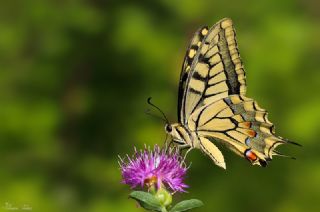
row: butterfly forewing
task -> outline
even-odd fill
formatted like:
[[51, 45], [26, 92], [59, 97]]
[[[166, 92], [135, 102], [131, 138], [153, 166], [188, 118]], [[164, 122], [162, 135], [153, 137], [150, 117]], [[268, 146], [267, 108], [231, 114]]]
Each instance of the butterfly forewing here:
[[205, 26], [196, 31], [191, 41], [183, 61], [182, 69], [180, 75], [179, 87], [178, 96], [178, 120], [182, 123], [184, 123], [184, 114], [182, 114], [181, 106], [182, 106], [183, 97], [184, 91], [186, 87], [186, 83], [189, 75], [191, 72], [191, 66], [195, 58], [201, 44], [204, 39], [205, 36], [208, 32], [208, 28], [209, 27]]
[[[230, 19], [223, 19], [211, 28], [200, 43], [200, 46], [193, 58], [189, 72], [183, 71], [185, 77], [187, 72], [186, 80], [182, 85], [180, 81], [180, 87], [184, 90], [183, 95], [180, 88], [181, 103], [179, 102], [181, 110], [180, 116], [184, 118], [179, 119], [181, 123], [186, 124], [189, 116], [199, 107], [226, 97], [233, 94], [245, 94], [246, 89], [245, 80], [245, 75], [238, 51], [234, 28]], [[184, 65], [186, 70], [189, 65]]]

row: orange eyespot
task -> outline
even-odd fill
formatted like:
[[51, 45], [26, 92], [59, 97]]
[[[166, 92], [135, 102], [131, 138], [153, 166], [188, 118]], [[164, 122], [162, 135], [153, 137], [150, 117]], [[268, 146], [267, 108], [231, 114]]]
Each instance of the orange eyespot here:
[[243, 122], [243, 125], [248, 128], [252, 127], [251, 126], [251, 122]]
[[254, 153], [249, 149], [248, 148], [245, 152], [245, 157], [252, 162], [256, 160], [257, 160], [257, 155]]
[[256, 136], [256, 132], [253, 130], [249, 130], [247, 131], [250, 137], [255, 137]]

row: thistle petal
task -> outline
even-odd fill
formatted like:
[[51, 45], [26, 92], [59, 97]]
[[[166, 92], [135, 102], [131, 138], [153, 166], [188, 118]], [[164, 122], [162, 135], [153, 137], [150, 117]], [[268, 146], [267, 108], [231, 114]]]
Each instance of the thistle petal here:
[[159, 146], [155, 145], [154, 149], [150, 151], [150, 148], [145, 146], [144, 150], [138, 151], [134, 146], [134, 153], [131, 157], [127, 156], [125, 160], [120, 157], [119, 163], [121, 168], [122, 178], [122, 183], [130, 185], [132, 189], [138, 186], [141, 187], [153, 185], [159, 188], [162, 186], [168, 186], [172, 191], [185, 192], [185, 188], [189, 187], [183, 183], [188, 167], [187, 168], [183, 159], [179, 154], [178, 150], [174, 148], [166, 149], [168, 150], [162, 149]]

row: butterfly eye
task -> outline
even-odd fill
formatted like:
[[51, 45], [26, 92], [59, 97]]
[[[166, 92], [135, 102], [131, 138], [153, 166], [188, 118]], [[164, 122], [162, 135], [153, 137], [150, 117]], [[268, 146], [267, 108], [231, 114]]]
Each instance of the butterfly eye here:
[[170, 133], [172, 130], [172, 126], [168, 124], [165, 126], [165, 128], [166, 132]]

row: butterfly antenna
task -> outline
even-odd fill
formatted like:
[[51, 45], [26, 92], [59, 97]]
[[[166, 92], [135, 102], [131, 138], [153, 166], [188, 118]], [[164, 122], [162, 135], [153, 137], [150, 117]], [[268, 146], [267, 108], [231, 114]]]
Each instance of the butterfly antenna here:
[[168, 121], [164, 119], [164, 118], [151, 113], [149, 109], [148, 108], [145, 112], [145, 114], [146, 114], [154, 118], [159, 119], [162, 121], [166, 122]]
[[[152, 97], [150, 97], [147, 99], [147, 103], [158, 110], [162, 115], [164, 117], [160, 119], [164, 120], [166, 123], [170, 123], [169, 122], [163, 111], [158, 107], [151, 102]], [[149, 113], [149, 115], [155, 116], [153, 115]]]

